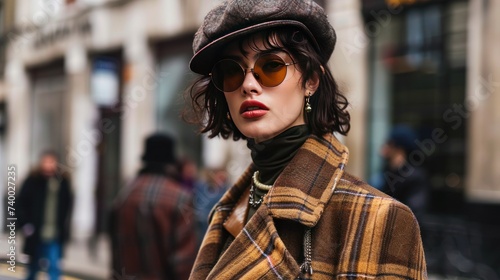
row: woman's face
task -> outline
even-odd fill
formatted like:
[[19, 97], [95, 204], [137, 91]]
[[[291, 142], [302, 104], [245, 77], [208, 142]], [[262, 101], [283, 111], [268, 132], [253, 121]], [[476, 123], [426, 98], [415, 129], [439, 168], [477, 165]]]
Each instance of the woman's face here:
[[[245, 55], [241, 52], [239, 43], [235, 42], [229, 45], [224, 51], [225, 57], [230, 58], [237, 61], [243, 68], [247, 69], [243, 83], [236, 90], [224, 93], [229, 109], [230, 114], [233, 121], [242, 134], [249, 138], [253, 138], [257, 142], [261, 142], [272, 138], [291, 127], [303, 124], [305, 124], [304, 114], [305, 98], [309, 92], [314, 93], [314, 90], [309, 90], [302, 87], [301, 78], [302, 74], [295, 64], [285, 66], [287, 71], [286, 75], [282, 83], [274, 87], [267, 87], [260, 84], [249, 68], [254, 68], [256, 60], [262, 56], [263, 52], [268, 53], [265, 47], [263, 39], [258, 36], [246, 41], [253, 45], [250, 47], [248, 43], [243, 44]], [[293, 63], [292, 59], [285, 51], [273, 50], [271, 53], [278, 55], [285, 63]]]

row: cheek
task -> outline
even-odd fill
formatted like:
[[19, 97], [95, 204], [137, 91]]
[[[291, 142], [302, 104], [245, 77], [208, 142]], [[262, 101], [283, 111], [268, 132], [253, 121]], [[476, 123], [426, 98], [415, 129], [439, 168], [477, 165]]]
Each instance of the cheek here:
[[[297, 114], [302, 108], [305, 101], [305, 97], [303, 91], [294, 87], [290, 87], [286, 89], [284, 90], [286, 91], [282, 91], [277, 101], [277, 105], [281, 107], [283, 111], [287, 111], [290, 114]], [[283, 94], [284, 92], [289, 93], [287, 94]]]
[[283, 115], [287, 115], [294, 116], [298, 114], [302, 107], [302, 99], [299, 97], [295, 96], [293, 97], [289, 96], [287, 97], [281, 98], [276, 100], [275, 104], [275, 108], [278, 108], [277, 112], [281, 113]]
[[280, 97], [273, 100], [273, 115], [278, 124], [288, 125], [297, 121], [301, 119], [303, 108], [303, 100], [301, 96], [297, 93], [292, 94], [290, 91], [290, 94], [283, 94]]

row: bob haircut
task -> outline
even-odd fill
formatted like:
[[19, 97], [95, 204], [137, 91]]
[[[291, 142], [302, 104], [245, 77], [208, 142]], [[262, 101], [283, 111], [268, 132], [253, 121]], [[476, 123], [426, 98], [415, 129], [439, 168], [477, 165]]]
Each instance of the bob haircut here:
[[[309, 113], [304, 114], [305, 120], [310, 132], [315, 135], [321, 137], [325, 134], [336, 132], [346, 136], [350, 128], [350, 116], [347, 110], [349, 104], [345, 96], [340, 92], [327, 64], [316, 51], [303, 32], [297, 28], [281, 27], [257, 32], [248, 36], [240, 42], [240, 49], [244, 55], [244, 45], [256, 50], [259, 50], [255, 44], [255, 39], [261, 37], [263, 40], [265, 49], [287, 51], [296, 64], [302, 74], [301, 81], [302, 87], [305, 88], [307, 81], [317, 75], [320, 79], [319, 86], [315, 94], [311, 96], [310, 103], [313, 110]], [[202, 126], [201, 133], [211, 132], [207, 137], [212, 138], [219, 135], [226, 140], [232, 135], [233, 140], [246, 139], [245, 135], [240, 132], [234, 123], [228, 116], [229, 109], [223, 93], [214, 86], [209, 75], [205, 75], [195, 80], [185, 96], [192, 102], [191, 114], [187, 120]]]

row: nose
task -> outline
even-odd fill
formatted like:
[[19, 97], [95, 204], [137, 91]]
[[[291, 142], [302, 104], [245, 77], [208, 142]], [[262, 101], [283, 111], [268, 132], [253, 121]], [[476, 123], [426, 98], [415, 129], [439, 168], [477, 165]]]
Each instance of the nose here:
[[245, 78], [241, 87], [242, 93], [245, 94], [259, 94], [262, 92], [262, 88], [258, 80], [259, 79], [258, 74], [254, 73], [254, 72], [252, 68], [247, 68], [249, 69], [245, 69]]

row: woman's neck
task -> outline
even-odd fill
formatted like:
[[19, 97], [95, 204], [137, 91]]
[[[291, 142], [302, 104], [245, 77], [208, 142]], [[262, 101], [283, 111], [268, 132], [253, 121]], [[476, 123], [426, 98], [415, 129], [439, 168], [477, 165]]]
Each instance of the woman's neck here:
[[247, 144], [251, 151], [251, 155], [253, 162], [260, 173], [258, 179], [261, 183], [272, 185], [276, 179], [284, 168], [288, 165], [289, 161], [293, 158], [298, 150], [303, 144], [309, 135], [309, 131], [307, 125], [299, 125], [290, 128], [273, 138], [262, 142], [256, 143], [253, 139], [249, 139]]

